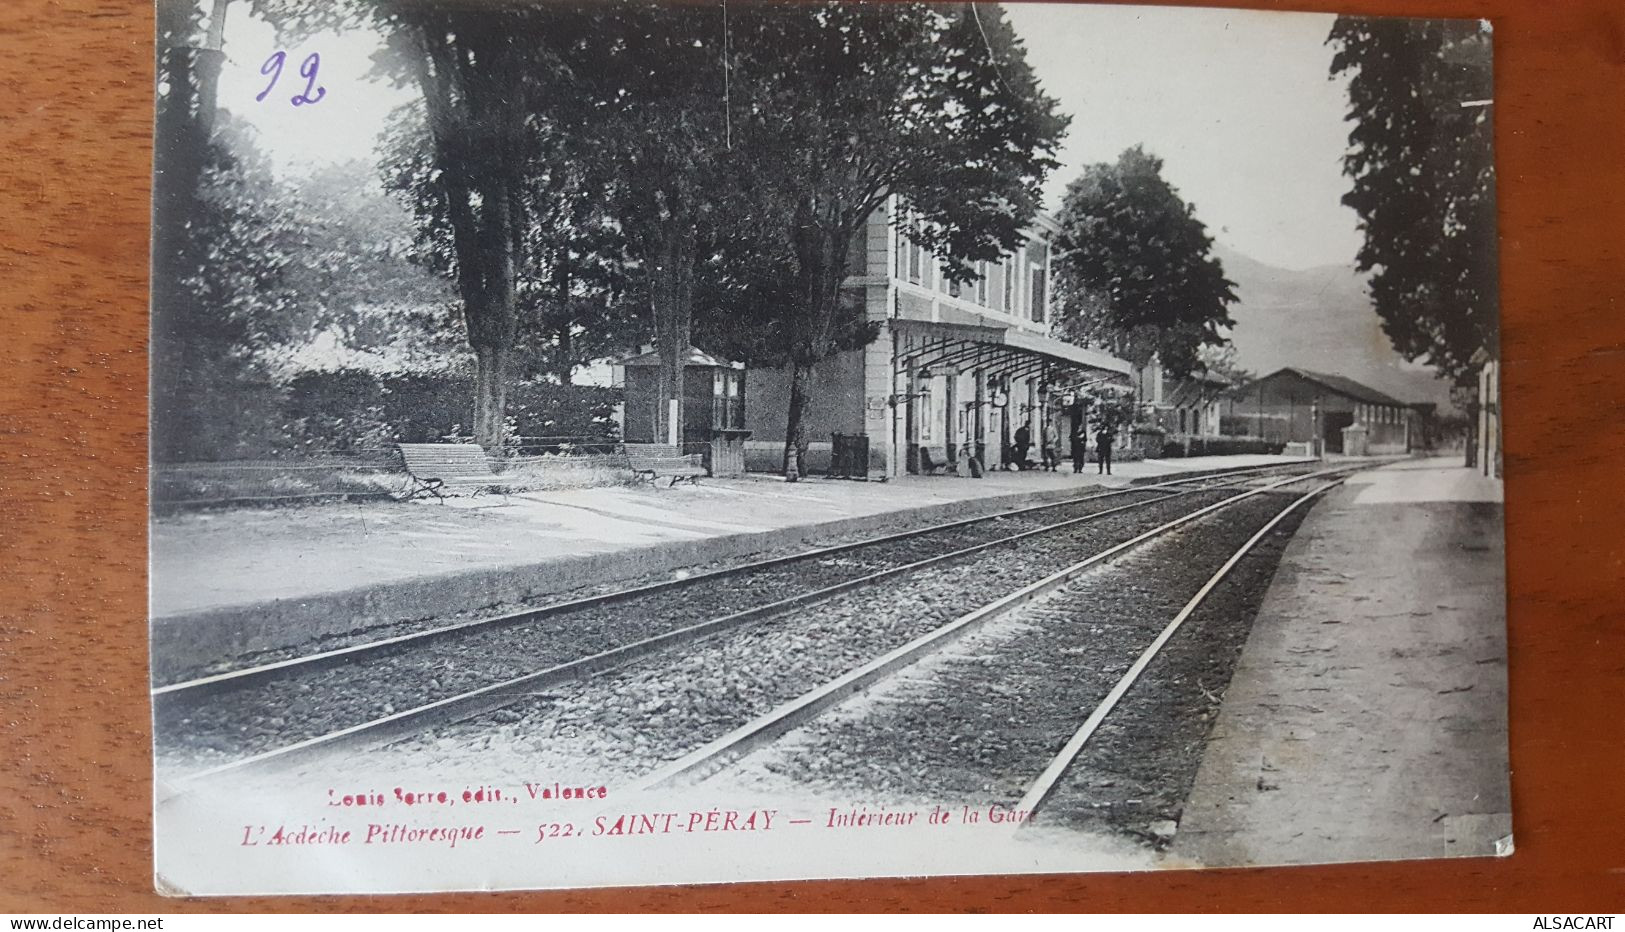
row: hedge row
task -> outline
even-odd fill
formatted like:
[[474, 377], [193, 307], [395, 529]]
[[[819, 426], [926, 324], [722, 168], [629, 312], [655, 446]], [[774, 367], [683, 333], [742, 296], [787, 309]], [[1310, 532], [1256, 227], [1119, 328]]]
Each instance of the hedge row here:
[[1165, 442], [1161, 454], [1162, 458], [1178, 458], [1188, 456], [1229, 455], [1244, 454], [1266, 454], [1279, 455], [1284, 449], [1284, 444], [1254, 437], [1191, 438], [1188, 451], [1184, 440]]
[[[374, 457], [389, 453], [396, 442], [434, 442], [472, 434], [473, 377], [442, 375], [378, 375], [361, 369], [303, 373], [284, 383], [257, 383], [251, 392], [198, 393], [184, 412], [157, 412], [163, 442], [155, 444], [154, 454], [162, 462], [197, 462], [293, 458], [326, 455]], [[613, 412], [621, 399], [621, 389], [520, 381], [508, 389], [508, 434], [514, 437], [578, 438], [586, 444], [614, 443], [620, 439]]]

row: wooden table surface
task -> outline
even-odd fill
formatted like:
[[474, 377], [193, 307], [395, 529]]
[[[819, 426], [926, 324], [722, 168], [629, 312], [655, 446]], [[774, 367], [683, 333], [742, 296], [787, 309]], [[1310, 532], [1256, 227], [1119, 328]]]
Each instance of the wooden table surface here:
[[1625, 500], [1620, 483], [1625, 444], [1625, 308], [1618, 307], [1625, 262], [1625, 5], [1616, 0], [1301, 0], [1227, 5], [1427, 16], [1485, 16], [1495, 21], [1502, 255], [1513, 788], [1516, 853], [1512, 858], [1196, 872], [765, 884], [548, 893], [174, 901], [153, 893], [150, 854], [150, 734], [146, 696], [145, 509], [146, 329], [153, 22], [149, 0], [6, 0], [0, 15], [0, 154], [0, 290], [6, 361], [0, 387], [0, 910], [167, 912], [181, 911], [931, 910], [1404, 910], [1603, 911], [1625, 909], [1625, 569]]

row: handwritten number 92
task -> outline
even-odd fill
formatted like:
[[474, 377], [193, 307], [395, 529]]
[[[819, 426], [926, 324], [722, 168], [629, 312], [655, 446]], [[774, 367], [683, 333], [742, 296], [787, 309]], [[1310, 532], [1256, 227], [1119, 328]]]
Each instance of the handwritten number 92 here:
[[[326, 89], [316, 84], [320, 63], [320, 57], [318, 53], [313, 52], [304, 59], [299, 68], [299, 74], [307, 80], [304, 90], [291, 98], [292, 105], [296, 107], [316, 103], [325, 96]], [[270, 81], [263, 91], [256, 96], [256, 101], [263, 102], [276, 86], [282, 75], [287, 59], [287, 53], [279, 49], [266, 59], [260, 69], [260, 73], [270, 77]]]

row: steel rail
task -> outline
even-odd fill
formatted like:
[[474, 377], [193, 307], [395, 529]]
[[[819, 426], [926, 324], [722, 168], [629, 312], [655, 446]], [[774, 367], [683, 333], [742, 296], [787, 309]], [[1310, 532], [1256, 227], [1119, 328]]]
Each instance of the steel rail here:
[[[1085, 515], [904, 564], [646, 638], [449, 697], [175, 778], [176, 784], [189, 784], [235, 773], [286, 768], [343, 749], [356, 751], [389, 744], [436, 725], [448, 724], [499, 709], [534, 695], [538, 691], [610, 669], [678, 644], [691, 642], [741, 625], [826, 601], [838, 595], [892, 577], [1115, 514], [1204, 490], [1199, 488], [1179, 491]], [[1159, 528], [1163, 530], [1215, 509], [1209, 506]], [[1220, 506], [1270, 490], [1265, 486], [1225, 500]], [[1152, 491], [1182, 482], [1141, 487], [1136, 491]], [[1290, 476], [1276, 482], [1281, 484], [1303, 481], [1303, 476]], [[1102, 559], [1123, 549], [1121, 544], [1097, 556]], [[1073, 502], [1095, 500], [1107, 495], [1097, 495]]]
[[1093, 555], [944, 624], [887, 653], [760, 716], [643, 777], [623, 789], [635, 792], [646, 791], [681, 781], [695, 782], [708, 776], [820, 714], [828, 708], [975, 629], [1061, 587], [1081, 573], [1186, 524], [1279, 487], [1363, 467], [1343, 466], [1302, 476], [1288, 477], [1203, 507]]
[[1157, 655], [1183, 624], [1253, 548], [1292, 512], [1344, 481], [1338, 478], [1306, 493], [1284, 508], [1253, 535], [1217, 570], [1143, 651], [1029, 788], [1015, 808], [1033, 814], [1043, 805], [1090, 738]]
[[475, 619], [205, 676], [152, 688], [150, 694], [156, 703], [178, 695], [199, 699], [223, 689], [233, 689], [289, 672], [317, 669], [389, 650], [485, 630], [500, 630], [548, 617], [593, 608], [767, 568], [839, 554], [856, 549], [892, 543], [996, 520], [1083, 504], [1098, 499], [1156, 490], [1248, 473], [1301, 466], [1302, 462], [1247, 467], [1108, 491], [933, 525], [921, 528], [827, 546], [710, 571], [485, 618]]

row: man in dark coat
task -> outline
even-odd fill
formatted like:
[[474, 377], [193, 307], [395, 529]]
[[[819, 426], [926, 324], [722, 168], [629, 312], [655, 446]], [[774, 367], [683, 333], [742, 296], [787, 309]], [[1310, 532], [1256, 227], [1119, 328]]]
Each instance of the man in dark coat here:
[[1096, 437], [1099, 474], [1111, 475], [1111, 464], [1112, 450], [1115, 439], [1115, 432], [1111, 427], [1107, 426], [1098, 431]]
[[1083, 471], [1086, 461], [1086, 431], [1081, 421], [1073, 425], [1070, 436], [1070, 450], [1074, 473], [1077, 474]]
[[1014, 433], [1013, 449], [1015, 462], [1018, 469], [1023, 470], [1028, 468], [1028, 455], [1031, 445], [1031, 433], [1029, 427], [1023, 423]]

